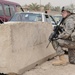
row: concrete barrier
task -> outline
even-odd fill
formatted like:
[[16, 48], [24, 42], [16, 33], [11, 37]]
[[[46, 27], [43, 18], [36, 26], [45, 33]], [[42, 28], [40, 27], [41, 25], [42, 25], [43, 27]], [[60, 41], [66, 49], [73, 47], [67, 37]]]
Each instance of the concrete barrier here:
[[51, 45], [51, 43], [47, 49], [46, 47], [48, 43], [48, 38], [51, 32], [52, 32], [52, 28], [51, 24], [38, 22], [36, 23], [17, 23], [0, 25], [0, 72], [6, 73], [9, 72], [13, 72], [22, 73], [27, 70], [28, 70], [34, 66], [34, 64], [37, 65], [41, 62], [46, 60], [46, 58], [47, 60], [49, 56], [55, 52], [52, 47]]

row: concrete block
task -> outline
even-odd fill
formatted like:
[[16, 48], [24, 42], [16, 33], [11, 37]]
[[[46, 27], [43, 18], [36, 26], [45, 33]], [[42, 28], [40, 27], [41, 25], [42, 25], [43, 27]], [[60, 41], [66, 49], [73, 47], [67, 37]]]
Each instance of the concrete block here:
[[23, 73], [24, 71], [27, 67], [27, 65], [29, 70], [32, 67], [28, 66], [32, 64], [34, 65], [35, 64], [33, 63], [38, 64], [36, 63], [43, 59], [44, 61], [45, 57], [47, 59], [46, 57], [48, 57], [54, 53], [56, 51], [54, 51], [52, 46], [51, 43], [47, 49], [46, 47], [49, 41], [48, 42], [48, 38], [50, 34], [52, 31], [52, 25], [48, 23], [34, 22], [36, 23], [20, 23], [6, 24], [0, 25], [0, 71], [4, 73], [13, 72], [17, 72], [21, 73], [23, 69]]

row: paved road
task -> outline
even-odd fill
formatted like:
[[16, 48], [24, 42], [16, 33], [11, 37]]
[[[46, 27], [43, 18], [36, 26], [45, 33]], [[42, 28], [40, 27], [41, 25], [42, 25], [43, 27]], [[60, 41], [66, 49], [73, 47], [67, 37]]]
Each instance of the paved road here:
[[[25, 75], [75, 75], [75, 65], [73, 64], [69, 64], [66, 66], [53, 66], [52, 63], [54, 61], [57, 59], [56, 57], [55, 60], [54, 59], [49, 61], [47, 61], [44, 63], [38, 66], [31, 70], [26, 72], [26, 73], [23, 74]], [[67, 60], [68, 62], [68, 57], [66, 56], [65, 56]]]

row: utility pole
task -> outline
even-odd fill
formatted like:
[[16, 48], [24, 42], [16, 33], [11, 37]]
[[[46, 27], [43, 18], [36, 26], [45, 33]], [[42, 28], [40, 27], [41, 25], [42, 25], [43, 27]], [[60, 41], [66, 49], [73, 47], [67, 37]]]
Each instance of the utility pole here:
[[40, 8], [41, 6], [41, 0], [40, 1]]
[[40, 1], [40, 12], [41, 10], [41, 0]]
[[72, 1], [73, 0], [71, 0], [71, 4], [73, 4]]

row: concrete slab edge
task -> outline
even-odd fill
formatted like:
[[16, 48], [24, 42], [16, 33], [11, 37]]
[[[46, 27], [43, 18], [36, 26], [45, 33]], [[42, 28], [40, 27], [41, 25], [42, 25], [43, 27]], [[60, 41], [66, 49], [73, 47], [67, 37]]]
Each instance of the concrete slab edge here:
[[26, 67], [23, 68], [18, 71], [18, 74], [22, 74], [21, 75], [25, 73], [25, 72], [30, 70], [34, 68], [39, 65], [40, 65], [45, 62], [45, 61], [50, 60], [57, 56], [56, 53], [54, 53], [40, 60], [36, 61], [36, 62], [31, 64]]

